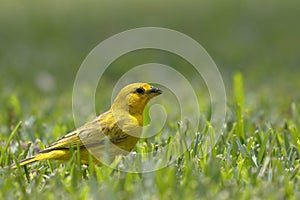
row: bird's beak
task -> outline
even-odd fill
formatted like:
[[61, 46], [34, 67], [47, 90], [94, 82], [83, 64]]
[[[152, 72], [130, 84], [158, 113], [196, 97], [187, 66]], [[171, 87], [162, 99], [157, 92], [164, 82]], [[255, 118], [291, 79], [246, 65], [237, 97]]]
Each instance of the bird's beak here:
[[158, 88], [151, 86], [151, 88], [149, 92], [149, 94], [156, 94], [157, 95], [162, 94], [162, 90], [161, 90]]

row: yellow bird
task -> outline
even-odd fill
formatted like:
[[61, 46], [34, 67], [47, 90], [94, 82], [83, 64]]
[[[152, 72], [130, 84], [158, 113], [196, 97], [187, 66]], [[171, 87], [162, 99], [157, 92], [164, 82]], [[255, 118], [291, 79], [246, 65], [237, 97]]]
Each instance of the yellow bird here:
[[[23, 166], [36, 161], [52, 159], [62, 161], [68, 161], [72, 155], [70, 154], [79, 148], [80, 153], [81, 163], [85, 164], [89, 164], [89, 154], [92, 154], [93, 162], [99, 165], [104, 162], [113, 161], [117, 155], [125, 155], [133, 149], [137, 142], [142, 131], [143, 121], [143, 112], [146, 105], [150, 99], [162, 93], [161, 90], [146, 83], [133, 83], [123, 88], [116, 97], [110, 109], [106, 112], [100, 115], [93, 120], [85, 124], [76, 130], [64, 136], [45, 149], [41, 151], [35, 156], [20, 161], [19, 165]], [[11, 167], [16, 168], [16, 164]]]

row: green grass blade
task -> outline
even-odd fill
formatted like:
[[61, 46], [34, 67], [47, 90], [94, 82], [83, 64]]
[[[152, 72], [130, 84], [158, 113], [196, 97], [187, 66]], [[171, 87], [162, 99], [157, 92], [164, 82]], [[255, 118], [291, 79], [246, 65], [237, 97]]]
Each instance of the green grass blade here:
[[266, 133], [266, 134], [261, 145], [260, 144], [260, 148], [257, 160], [259, 164], [260, 162], [261, 164], [264, 155], [266, 151], [267, 147], [266, 147], [268, 139], [269, 141], [270, 134], [272, 130], [270, 128]]
[[241, 73], [236, 73], [234, 76], [233, 86], [234, 88], [234, 94], [236, 106], [236, 115], [237, 123], [236, 130], [236, 134], [240, 139], [243, 143], [245, 141], [244, 128], [243, 111], [244, 113], [244, 103], [243, 78]]
[[248, 158], [252, 164], [253, 166], [257, 166], [256, 162], [254, 161], [249, 153], [245, 147], [237, 137], [236, 142], [238, 147], [242, 154], [244, 158]]
[[19, 122], [15, 127], [9, 136], [3, 149], [2, 148], [2, 153], [1, 153], [2, 155], [0, 159], [0, 163], [2, 163], [4, 156], [7, 151], [8, 148], [11, 141], [14, 137], [17, 132], [17, 131], [21, 125], [22, 123], [22, 121], [19, 121]]

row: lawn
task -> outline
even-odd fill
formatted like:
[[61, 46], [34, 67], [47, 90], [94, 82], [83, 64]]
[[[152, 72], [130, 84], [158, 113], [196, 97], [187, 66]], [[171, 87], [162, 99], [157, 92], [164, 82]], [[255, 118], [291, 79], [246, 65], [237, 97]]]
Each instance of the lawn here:
[[[300, 199], [300, 133], [300, 95], [299, 91], [300, 57], [300, 27], [297, 22], [300, 16], [300, 3], [290, 0], [261, 2], [257, 0], [249, 2], [224, 1], [190, 1], [186, 2], [174, 1], [130, 2], [120, 1], [113, 4], [108, 1], [96, 2], [91, 0], [85, 1], [14, 2], [5, 0], [0, 7], [0, 183], [1, 192], [0, 199], [220, 199]], [[162, 27], [172, 29], [188, 35], [202, 45], [217, 65], [226, 89], [226, 116], [222, 131], [216, 133], [219, 137], [213, 141], [213, 146], [207, 143], [206, 136], [215, 131], [216, 127], [210, 122], [212, 104], [204, 81], [186, 60], [169, 52], [151, 49], [134, 51], [122, 56], [113, 62], [101, 77], [95, 96], [95, 113], [102, 113], [110, 107], [111, 95], [115, 85], [127, 71], [138, 65], [149, 63], [160, 63], [170, 66], [182, 74], [191, 84], [195, 91], [200, 110], [200, 126], [195, 130], [187, 123], [180, 118], [180, 105], [167, 87], [162, 85], [164, 93], [155, 99], [151, 105], [158, 103], [164, 107], [168, 117], [164, 129], [151, 138], [141, 139], [133, 151], [137, 153], [147, 153], [141, 160], [148, 159], [149, 154], [153, 157], [181, 136], [188, 133], [191, 137], [183, 152], [175, 156], [169, 153], [162, 154], [161, 162], [169, 163], [166, 167], [142, 173], [132, 173], [124, 171], [124, 158], [120, 157], [110, 166], [95, 167], [79, 165], [76, 155], [68, 163], [60, 163], [53, 161], [44, 161], [16, 169], [6, 168], [11, 164], [36, 153], [67, 133], [75, 129], [72, 106], [73, 87], [78, 70], [86, 56], [102, 41], [120, 32], [137, 27]], [[186, 103], [185, 107], [189, 110], [195, 110], [195, 105]], [[147, 106], [144, 119], [149, 122], [149, 109]], [[170, 80], [174, 85], [178, 84], [177, 80]], [[88, 120], [90, 113], [83, 112]], [[155, 121], [156, 116], [150, 115]]]

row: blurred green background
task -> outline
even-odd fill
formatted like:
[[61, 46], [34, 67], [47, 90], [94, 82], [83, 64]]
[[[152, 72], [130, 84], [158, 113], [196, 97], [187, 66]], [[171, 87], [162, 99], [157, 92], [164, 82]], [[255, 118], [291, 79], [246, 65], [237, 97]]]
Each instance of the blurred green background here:
[[[56, 106], [67, 106], [71, 111], [71, 98], [72, 88], [76, 73], [81, 63], [90, 51], [103, 40], [119, 32], [138, 27], [152, 26], [170, 28], [184, 33], [198, 41], [207, 51], [215, 61], [223, 77], [229, 99], [232, 93], [232, 74], [238, 70], [243, 74], [246, 88], [246, 97], [255, 98], [264, 98], [268, 101], [295, 100], [299, 99], [300, 45], [300, 26], [298, 22], [300, 15], [300, 2], [291, 0], [285, 1], [210, 1], [189, 1], [185, 2], [177, 1], [113, 1], [55, 1], [1, 1], [0, 15], [0, 84], [1, 98], [5, 98], [15, 92], [23, 104], [35, 109], [50, 98], [56, 99]], [[139, 52], [127, 59], [122, 62], [133, 67], [136, 63], [157, 62], [173, 65], [177, 63], [171, 55], [165, 55], [161, 56], [162, 52], [145, 52], [145, 56], [139, 56]], [[114, 82], [121, 73], [122, 67], [112, 68], [105, 75], [107, 85]], [[40, 101], [33, 101], [37, 96]], [[121, 60], [117, 65], [122, 66]], [[134, 62], [127, 61], [132, 58]]]

